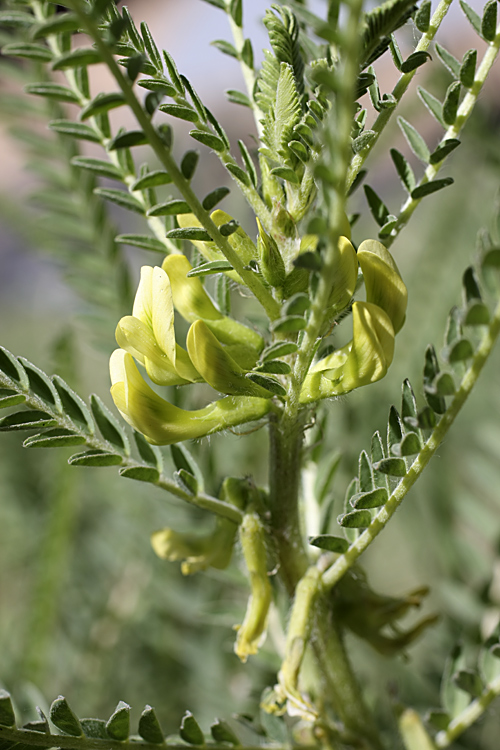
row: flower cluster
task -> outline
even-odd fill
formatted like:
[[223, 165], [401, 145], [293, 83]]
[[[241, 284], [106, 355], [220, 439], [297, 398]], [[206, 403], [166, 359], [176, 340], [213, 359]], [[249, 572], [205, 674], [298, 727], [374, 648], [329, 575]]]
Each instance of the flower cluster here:
[[[127, 421], [153, 444], [169, 444], [195, 438], [261, 418], [269, 412], [276, 393], [282, 398], [286, 393], [286, 374], [294, 359], [278, 362], [280, 368], [266, 371], [279, 373], [282, 382], [249, 373], [257, 367], [262, 370], [261, 354], [265, 343], [260, 333], [219, 312], [185, 255], [174, 254], [167, 257], [161, 267], [143, 267], [132, 313], [119, 321], [115, 337], [120, 348], [112, 354], [110, 365], [113, 398], [117, 407]], [[408, 294], [393, 258], [382, 244], [373, 240], [365, 240], [356, 251], [346, 235], [338, 241], [334, 278], [325, 321], [335, 319], [351, 305], [361, 269], [366, 291], [366, 300], [352, 303], [353, 338], [347, 345], [313, 364], [302, 386], [300, 402], [305, 405], [375, 382], [384, 376], [393, 358], [395, 336], [404, 323]], [[285, 300], [307, 291], [310, 275], [306, 269], [293, 266], [293, 255], [317, 252], [318, 237], [310, 235], [287, 243], [293, 254], [283, 258], [275, 241], [260, 225], [257, 246], [239, 226], [227, 239], [245, 263], [258, 267], [266, 283], [275, 289], [276, 299]], [[153, 383], [164, 387], [204, 382], [225, 396], [196, 411], [183, 410], [162, 399], [144, 380], [134, 360], [142, 366]], [[177, 343], [174, 325], [175, 310], [189, 325], [185, 349]], [[220, 260], [221, 254], [214, 243], [196, 240], [194, 244], [207, 260]], [[218, 226], [229, 225], [231, 216], [216, 210], [211, 216]], [[298, 334], [297, 329], [279, 334], [278, 341], [296, 342]], [[196, 225], [195, 216], [178, 216], [179, 223]], [[227, 270], [227, 276], [239, 283], [243, 282], [235, 271]], [[347, 220], [345, 234], [350, 235]]]
[[[200, 280], [187, 275], [193, 268], [183, 255], [171, 255], [166, 258], [161, 268], [143, 267], [132, 314], [121, 319], [116, 330], [116, 338], [120, 348], [114, 351], [110, 359], [111, 393], [117, 407], [125, 419], [152, 443], [164, 445], [204, 436], [213, 432], [261, 418], [270, 408], [271, 393], [245, 378], [245, 372], [256, 363], [264, 342], [256, 332], [219, 312], [205, 290]], [[228, 396], [195, 411], [186, 411], [171, 404], [159, 396], [145, 381], [135, 364], [134, 359], [143, 366], [152, 382], [161, 385], [178, 385], [203, 381]], [[191, 325], [186, 340], [187, 351], [176, 342], [174, 326], [174, 308]]]

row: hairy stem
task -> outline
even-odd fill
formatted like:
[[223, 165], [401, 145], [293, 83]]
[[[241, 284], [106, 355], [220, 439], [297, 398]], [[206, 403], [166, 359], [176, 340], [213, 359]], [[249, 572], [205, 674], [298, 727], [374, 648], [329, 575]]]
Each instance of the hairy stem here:
[[123, 74], [110, 49], [100, 35], [97, 24], [86, 12], [81, 0], [68, 0], [68, 4], [82, 22], [82, 26], [93, 40], [102, 57], [123, 93], [126, 100], [156, 155], [171, 177], [172, 181], [191, 208], [193, 213], [226, 258], [261, 304], [272, 321], [279, 317], [280, 307], [258, 277], [252, 270], [248, 270], [228, 241], [221, 233], [204, 208], [180, 170], [134, 93], [132, 85]]
[[[418, 70], [418, 68], [410, 72], [402, 74], [394, 88], [392, 94], [397, 103], [395, 107], [383, 109], [376, 119], [370, 129], [374, 131], [375, 135], [370, 141], [366, 148], [352, 157], [347, 179], [347, 188], [350, 188], [364, 163], [373, 149], [379, 138], [389, 121], [397, 106], [406, 92], [413, 78]], [[429, 29], [424, 33], [415, 49], [415, 52], [423, 51], [427, 51], [447, 13], [453, 0], [441, 0], [432, 17], [430, 22]]]
[[[472, 86], [465, 96], [458, 110], [456, 120], [448, 129], [442, 138], [442, 142], [451, 139], [456, 139], [468, 120], [476, 104], [484, 84], [498, 54], [500, 47], [500, 26], [499, 24], [495, 38], [489, 45], [478, 69]], [[422, 198], [414, 198], [410, 196], [402, 207], [397, 223], [390, 235], [384, 242], [387, 248], [391, 245], [400, 232], [408, 222]], [[423, 185], [435, 179], [443, 164], [444, 160], [436, 164], [429, 164], [419, 185]]]
[[457, 716], [451, 721], [447, 729], [438, 733], [435, 739], [435, 743], [438, 748], [444, 748], [449, 746], [456, 739], [479, 719], [494, 699], [500, 695], [500, 676], [490, 683], [479, 697], [472, 702]]
[[405, 475], [400, 481], [385, 504], [373, 519], [370, 524], [349, 548], [323, 575], [323, 585], [329, 589], [338, 582], [385, 527], [400, 505], [406, 495], [421, 475], [441, 444], [476, 383], [500, 333], [500, 302], [496, 308], [490, 323], [466, 373], [447, 410], [433, 430], [429, 438]]

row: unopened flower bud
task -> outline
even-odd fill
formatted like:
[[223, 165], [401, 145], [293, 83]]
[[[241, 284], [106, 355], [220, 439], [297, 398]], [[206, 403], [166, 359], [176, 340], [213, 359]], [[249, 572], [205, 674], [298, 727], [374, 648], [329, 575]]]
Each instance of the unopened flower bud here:
[[257, 219], [259, 234], [257, 244], [260, 258], [259, 265], [261, 271], [264, 278], [271, 286], [279, 288], [283, 286], [286, 274], [284, 262], [277, 245], [274, 239], [265, 232], [258, 218]]
[[230, 562], [238, 525], [229, 519], [217, 517], [215, 529], [212, 533], [205, 535], [178, 532], [168, 528], [163, 529], [152, 534], [151, 543], [155, 552], [160, 558], [175, 562], [182, 561], [181, 570], [184, 575], [191, 575], [199, 571], [212, 567], [219, 569], [225, 569]]
[[242, 625], [236, 626], [237, 636], [234, 651], [244, 663], [250, 655], [256, 654], [265, 639], [269, 609], [271, 602], [272, 594], [267, 569], [267, 556], [264, 532], [260, 519], [255, 513], [247, 513], [240, 527], [240, 537], [243, 554], [250, 578], [251, 593]]

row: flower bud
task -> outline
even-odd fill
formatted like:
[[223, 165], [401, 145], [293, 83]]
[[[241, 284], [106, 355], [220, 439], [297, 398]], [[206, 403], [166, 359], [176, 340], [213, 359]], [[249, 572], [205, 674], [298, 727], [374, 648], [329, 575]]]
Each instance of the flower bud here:
[[405, 319], [407, 303], [407, 290], [394, 260], [383, 244], [374, 240], [365, 240], [359, 245], [357, 256], [364, 278], [366, 290], [366, 301], [377, 305], [389, 315], [396, 333], [402, 328]]
[[286, 274], [284, 262], [277, 245], [274, 239], [265, 232], [258, 218], [257, 219], [259, 234], [257, 244], [260, 258], [259, 263], [260, 269], [265, 280], [273, 287], [279, 288], [283, 286]]
[[135, 429], [143, 434], [152, 444], [165, 445], [197, 438], [250, 421], [261, 419], [269, 411], [270, 403], [267, 398], [224, 398], [210, 404], [205, 408], [193, 411], [186, 411], [169, 403], [156, 394], [141, 376], [131, 355], [119, 349], [114, 351], [110, 359], [110, 372], [112, 384], [111, 393], [115, 404], [125, 420]]
[[272, 393], [257, 385], [245, 377], [245, 372], [223, 347], [204, 321], [198, 319], [190, 328], [187, 336], [186, 343], [189, 354], [196, 368], [213, 388], [223, 393], [234, 395], [243, 395], [272, 398]]
[[234, 650], [242, 662], [246, 662], [248, 656], [256, 654], [265, 639], [269, 609], [272, 597], [271, 587], [267, 570], [267, 555], [265, 543], [264, 531], [259, 517], [254, 513], [246, 513], [240, 528], [240, 537], [243, 554], [250, 578], [251, 593], [243, 623], [239, 626], [235, 626], [238, 632]]

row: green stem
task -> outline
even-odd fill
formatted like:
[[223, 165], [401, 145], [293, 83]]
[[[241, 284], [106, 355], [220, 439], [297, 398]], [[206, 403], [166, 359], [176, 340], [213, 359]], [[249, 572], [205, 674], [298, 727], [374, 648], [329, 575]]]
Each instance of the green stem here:
[[280, 417], [272, 415], [269, 426], [270, 446], [269, 481], [272, 529], [279, 557], [280, 575], [290, 595], [293, 596], [297, 584], [307, 569], [309, 562], [304, 544], [300, 521], [299, 500], [303, 435], [303, 424], [301, 419], [290, 420], [284, 415]]
[[[478, 69], [472, 86], [465, 96], [458, 110], [456, 120], [448, 129], [442, 138], [442, 142], [451, 139], [456, 139], [468, 120], [476, 104], [484, 84], [498, 54], [500, 47], [500, 26], [499, 24], [495, 38], [489, 45]], [[422, 198], [414, 198], [410, 196], [402, 207], [397, 223], [390, 235], [384, 242], [387, 248], [392, 244], [400, 232], [408, 222]], [[423, 185], [434, 180], [444, 163], [444, 159], [436, 164], [429, 164], [419, 185]]]
[[[409, 86], [418, 69], [418, 68], [408, 73], [402, 74], [394, 88], [392, 94], [397, 103], [395, 107], [383, 109], [376, 119], [370, 129], [374, 131], [375, 135], [366, 148], [352, 158], [347, 179], [347, 188], [350, 188], [364, 163], [372, 151], [380, 136]], [[424, 33], [415, 49], [415, 52], [423, 51], [427, 51], [450, 7], [453, 0], [441, 0], [432, 17], [430, 22], [429, 29]]]
[[93, 40], [102, 57], [123, 93], [126, 100], [156, 155], [171, 177], [172, 181], [191, 208], [193, 213], [226, 258], [263, 307], [271, 320], [278, 318], [280, 313], [280, 306], [253, 271], [248, 270], [228, 241], [221, 233], [193, 191], [189, 183], [184, 177], [151, 121], [136, 97], [131, 83], [123, 74], [110, 49], [101, 37], [96, 22], [86, 13], [81, 0], [69, 0], [68, 3], [81, 21], [82, 26]]
[[456, 739], [479, 719], [494, 699], [500, 695], [500, 677], [497, 677], [483, 692], [478, 698], [471, 703], [457, 716], [451, 721], [447, 729], [438, 733], [435, 739], [435, 743], [438, 748], [443, 748], [447, 747]]
[[[52, 748], [55, 744], [63, 750], [123, 750], [124, 742], [110, 739], [100, 739], [84, 736], [73, 736], [62, 734], [45, 734], [44, 732], [0, 726], [0, 741], [10, 744], [17, 744], [45, 748]], [[165, 747], [165, 743], [155, 744], [134, 738], [131, 744], [139, 750], [157, 750], [161, 747]], [[186, 750], [186, 743], [168, 741], [168, 750]], [[227, 750], [227, 743], [220, 743], [214, 742], [209, 745], [211, 750]], [[272, 750], [288, 750], [289, 746], [272, 743], [267, 746]], [[261, 750], [266, 748], [265, 744], [253, 745], [245, 745], [245, 750]], [[317, 745], [301, 745], [301, 750], [317, 750]]]
[[373, 519], [370, 524], [344, 554], [338, 557], [336, 561], [323, 575], [323, 585], [327, 588], [333, 587], [354, 564], [361, 555], [386, 526], [411, 488], [423, 472], [430, 460], [435, 454], [475, 385], [500, 333], [500, 303], [498, 303], [491, 321], [464, 377], [447, 410], [433, 430], [429, 438], [405, 475], [400, 481], [385, 504]]
[[347, 189], [347, 172], [351, 150], [351, 135], [353, 108], [353, 92], [359, 69], [358, 58], [359, 30], [363, 0], [352, 0], [343, 36], [343, 65], [338, 75], [338, 89], [324, 133], [326, 144], [326, 150], [330, 152], [331, 168], [334, 173], [334, 186], [326, 188], [324, 198], [330, 209], [330, 225], [328, 235], [328, 244], [323, 257], [323, 263], [316, 292], [312, 301], [309, 317], [290, 382], [287, 406], [287, 410], [290, 415], [296, 414], [299, 408], [299, 398], [304, 379], [308, 371], [320, 337], [337, 268], [338, 250], [338, 242], [344, 219], [344, 212]]
[[263, 129], [261, 121], [264, 115], [254, 100], [254, 90], [256, 79], [254, 69], [249, 67], [243, 60], [241, 55], [245, 39], [244, 38], [243, 29], [236, 24], [229, 13], [227, 13], [236, 49], [238, 53], [238, 57], [248, 96], [252, 105], [252, 110], [259, 139], [262, 137]]
[[311, 643], [318, 663], [321, 667], [322, 675], [324, 682], [324, 692], [347, 731], [353, 733], [356, 737], [365, 739], [367, 747], [382, 750], [383, 746], [375, 723], [370, 711], [365, 703], [360, 686], [347, 655], [341, 631], [331, 617], [326, 599], [322, 598], [316, 610], [314, 625], [312, 631]]

